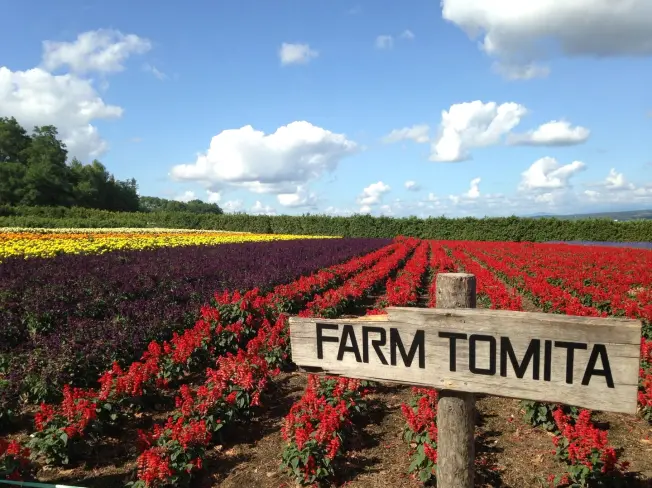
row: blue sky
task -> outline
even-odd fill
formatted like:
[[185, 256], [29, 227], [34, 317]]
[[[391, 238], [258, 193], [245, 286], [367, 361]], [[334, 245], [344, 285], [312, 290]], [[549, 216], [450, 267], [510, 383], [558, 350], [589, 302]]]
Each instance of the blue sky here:
[[119, 178], [136, 177], [141, 194], [183, 199], [210, 199], [230, 210], [264, 213], [305, 213], [478, 216], [652, 208], [652, 3], [647, 0], [579, 0], [561, 9], [553, 0], [535, 0], [514, 4], [503, 0], [385, 1], [299, 1], [182, 2], [71, 0], [61, 3], [24, 0], [3, 6], [3, 42], [0, 46], [0, 116], [14, 116], [26, 126], [56, 124], [73, 154], [88, 162], [97, 156]]

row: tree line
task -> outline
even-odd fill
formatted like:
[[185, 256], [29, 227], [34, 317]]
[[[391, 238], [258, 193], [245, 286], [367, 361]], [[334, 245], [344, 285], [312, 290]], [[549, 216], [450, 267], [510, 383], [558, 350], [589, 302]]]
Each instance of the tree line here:
[[155, 197], [139, 196], [136, 179], [117, 180], [98, 159], [83, 165], [76, 157], [69, 161], [66, 146], [59, 138], [57, 128], [51, 125], [35, 126], [31, 134], [13, 117], [0, 118], [0, 206], [11, 207], [74, 207], [121, 212], [185, 212], [197, 214], [223, 214], [222, 209], [218, 205], [195, 200], [184, 202]]
[[453, 219], [442, 217], [421, 218], [413, 217], [400, 218], [357, 215], [349, 217], [336, 217], [323, 215], [279, 216], [249, 215], [240, 213], [230, 214], [202, 214], [186, 212], [113, 212], [91, 209], [55, 207], [0, 207], [0, 227], [113, 228], [122, 227], [141, 228], [145, 227], [243, 231], [262, 233], [384, 238], [392, 238], [398, 235], [412, 236], [427, 239], [497, 241], [570, 241], [574, 240], [595, 241], [639, 241], [652, 242], [652, 220], [618, 222], [608, 219], [565, 220], [554, 218], [544, 218], [538, 219], [513, 217], [491, 218], [465, 218]]

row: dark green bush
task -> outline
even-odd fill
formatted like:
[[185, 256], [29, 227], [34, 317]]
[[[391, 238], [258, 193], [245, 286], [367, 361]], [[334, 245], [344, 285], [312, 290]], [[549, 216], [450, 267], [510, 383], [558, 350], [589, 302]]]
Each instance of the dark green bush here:
[[452, 219], [441, 217], [422, 219], [414, 217], [398, 218], [357, 215], [350, 217], [334, 217], [322, 215], [283, 216], [263, 216], [240, 214], [205, 214], [161, 211], [153, 212], [114, 212], [84, 208], [0, 206], [0, 227], [49, 227], [72, 228], [121, 227], [149, 227], [203, 229], [216, 229], [262, 233], [318, 235], [337, 235], [351, 237], [391, 238], [400, 235], [413, 236], [421, 238], [453, 240], [524, 241], [574, 240], [597, 241], [652, 241], [652, 220], [616, 222], [608, 219], [567, 220], [551, 218], [531, 219], [514, 217], [496, 218], [472, 218]]

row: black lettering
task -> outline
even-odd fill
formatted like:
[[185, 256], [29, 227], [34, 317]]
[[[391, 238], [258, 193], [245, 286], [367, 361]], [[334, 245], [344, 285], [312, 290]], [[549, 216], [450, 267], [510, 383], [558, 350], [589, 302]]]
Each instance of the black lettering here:
[[567, 348], [566, 375], [566, 384], [573, 384], [574, 351], [577, 349], [586, 350], [588, 345], [584, 343], [573, 342], [559, 341], [554, 342], [555, 347]]
[[339, 339], [335, 337], [323, 337], [323, 330], [338, 330], [340, 325], [334, 324], [316, 323], [317, 331], [316, 330], [317, 353], [318, 359], [323, 359], [323, 342], [339, 342]]
[[[593, 375], [604, 376], [608, 387], [611, 388], [615, 388], [610, 365], [606, 348], [606, 346], [602, 344], [594, 344], [585, 372], [581, 385], [588, 386], [591, 378]], [[595, 367], [599, 356], [602, 363], [603, 369], [596, 369]]]
[[[496, 341], [495, 337], [487, 335], [472, 334], [469, 338], [469, 371], [475, 374], [490, 375], [495, 375], [496, 371]], [[485, 341], [489, 343], [490, 352], [489, 355], [489, 368], [478, 368], [476, 365], [476, 343], [479, 341]]]
[[[360, 355], [359, 349], [355, 335], [354, 330], [352, 325], [347, 324], [343, 326], [343, 331], [342, 336], [340, 340], [340, 346], [338, 351], [337, 360], [340, 361], [342, 360], [345, 352], [352, 352], [355, 356], [357, 362], [362, 362]], [[346, 346], [348, 340], [350, 336], [351, 342], [351, 346]]]
[[383, 365], [387, 365], [388, 363], [380, 347], [386, 345], [386, 329], [379, 327], [362, 326], [363, 344], [363, 363], [369, 363], [369, 333], [376, 333], [380, 334], [380, 338], [371, 340], [372, 347], [380, 361]]
[[544, 381], [551, 381], [552, 354], [552, 340], [546, 340], [544, 346]]
[[450, 371], [456, 371], [456, 340], [461, 339], [466, 340], [468, 335], [463, 333], [445, 332], [439, 332], [438, 336], [444, 338], [450, 339], [449, 345], [450, 357], [450, 365], [449, 367]]
[[539, 380], [540, 358], [540, 339], [532, 339], [524, 355], [522, 362], [519, 364], [510, 341], [509, 337], [501, 337], [501, 348], [500, 371], [501, 376], [507, 377], [507, 357], [509, 356], [512, 366], [518, 378], [523, 378], [531, 360], [533, 359], [533, 380]]
[[417, 330], [416, 332], [408, 354], [406, 354], [398, 329], [394, 328], [390, 328], [390, 359], [392, 367], [397, 365], [396, 349], [399, 349], [404, 363], [406, 367], [410, 367], [418, 349], [419, 352], [419, 369], [425, 369], [425, 332], [422, 330]]

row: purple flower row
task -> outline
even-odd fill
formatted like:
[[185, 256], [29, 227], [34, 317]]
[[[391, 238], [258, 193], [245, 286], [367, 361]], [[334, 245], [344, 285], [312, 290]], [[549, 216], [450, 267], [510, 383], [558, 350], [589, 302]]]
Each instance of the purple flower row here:
[[128, 363], [138, 358], [151, 340], [163, 340], [195, 323], [200, 305], [208, 302], [216, 291], [254, 288], [269, 289], [320, 269], [369, 252], [389, 243], [388, 239], [313, 239], [285, 241], [164, 248], [151, 250], [114, 252], [102, 255], [61, 255], [54, 258], [8, 259], [0, 265], [0, 355], [5, 357], [5, 365], [0, 364], [0, 380], [4, 369], [4, 380], [0, 382], [0, 411], [3, 398], [22, 392], [34, 402], [46, 399], [64, 383], [88, 387], [113, 360]]

